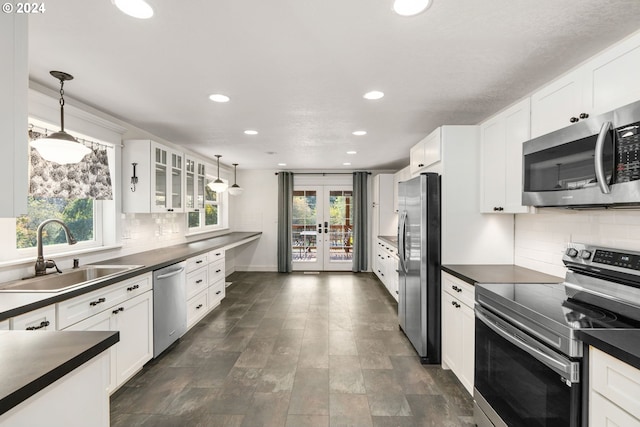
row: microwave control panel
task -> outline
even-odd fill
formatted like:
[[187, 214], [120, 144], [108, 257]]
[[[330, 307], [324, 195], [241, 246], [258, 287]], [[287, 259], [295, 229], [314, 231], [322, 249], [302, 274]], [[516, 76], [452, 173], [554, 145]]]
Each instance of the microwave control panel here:
[[640, 179], [640, 122], [632, 125], [626, 126], [616, 129], [617, 134], [616, 153], [616, 177], [615, 182], [618, 183], [633, 181]]

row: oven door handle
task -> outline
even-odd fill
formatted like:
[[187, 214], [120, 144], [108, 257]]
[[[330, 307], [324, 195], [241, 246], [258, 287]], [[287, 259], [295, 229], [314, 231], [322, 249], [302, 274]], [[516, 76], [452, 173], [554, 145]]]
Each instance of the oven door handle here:
[[611, 191], [607, 181], [604, 169], [604, 150], [606, 138], [608, 133], [612, 128], [612, 123], [609, 121], [603, 123], [597, 138], [595, 148], [595, 154], [594, 158], [596, 178], [601, 191], [604, 194], [609, 194]]
[[477, 306], [475, 312], [476, 317], [497, 334], [509, 342], [527, 353], [572, 383], [579, 383], [579, 371], [577, 363], [564, 358], [551, 356], [530, 345], [526, 342], [514, 336], [507, 331], [501, 328], [480, 309]]

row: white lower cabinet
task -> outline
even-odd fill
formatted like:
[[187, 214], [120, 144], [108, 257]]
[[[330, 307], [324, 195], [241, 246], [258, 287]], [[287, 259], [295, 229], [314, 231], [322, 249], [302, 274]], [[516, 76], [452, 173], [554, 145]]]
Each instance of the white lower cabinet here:
[[15, 407], [0, 416], [0, 427], [32, 427], [36, 426], [59, 427], [109, 427], [110, 423], [109, 402], [109, 395], [107, 391], [107, 373], [109, 369], [109, 355], [105, 352], [82, 365]]
[[16, 316], [10, 319], [10, 329], [15, 330], [56, 330], [56, 309], [54, 304], [49, 306], [34, 310], [24, 314]]
[[398, 301], [398, 285], [399, 281], [398, 274], [398, 257], [396, 248], [395, 248], [379, 238], [377, 241], [374, 264], [373, 266], [374, 272], [385, 286], [390, 294]]
[[142, 294], [111, 307], [82, 321], [69, 326], [66, 330], [89, 331], [120, 331], [120, 341], [109, 349], [110, 359], [110, 379], [108, 389], [110, 393], [114, 392], [143, 367], [145, 363], [153, 357], [153, 309], [152, 292], [148, 291]]
[[472, 285], [443, 272], [442, 277], [442, 298], [441, 302], [442, 308], [442, 369], [451, 369], [469, 393], [473, 395], [474, 372], [475, 326], [475, 319], [473, 305], [474, 289]]
[[9, 330], [10, 328], [10, 324], [9, 320], [5, 320], [0, 322], [0, 330]]
[[208, 293], [207, 288], [198, 294], [187, 301], [187, 328], [190, 328], [194, 325], [207, 314], [209, 306], [208, 305]]
[[593, 347], [589, 347], [589, 378], [590, 382], [589, 399], [589, 427], [609, 426], [640, 427], [640, 370], [616, 358]]

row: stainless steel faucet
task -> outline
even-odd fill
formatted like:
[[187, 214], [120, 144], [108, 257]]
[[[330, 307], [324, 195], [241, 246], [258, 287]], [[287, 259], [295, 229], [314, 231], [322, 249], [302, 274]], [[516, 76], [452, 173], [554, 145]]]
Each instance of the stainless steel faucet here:
[[37, 227], [37, 259], [35, 265], [35, 276], [41, 276], [47, 274], [46, 270], [49, 268], [56, 268], [57, 272], [61, 273], [61, 271], [53, 260], [44, 260], [43, 253], [42, 233], [44, 226], [50, 223], [57, 223], [62, 226], [66, 236], [69, 245], [73, 245], [77, 243], [76, 239], [73, 236], [67, 225], [63, 221], [56, 219], [46, 219]]

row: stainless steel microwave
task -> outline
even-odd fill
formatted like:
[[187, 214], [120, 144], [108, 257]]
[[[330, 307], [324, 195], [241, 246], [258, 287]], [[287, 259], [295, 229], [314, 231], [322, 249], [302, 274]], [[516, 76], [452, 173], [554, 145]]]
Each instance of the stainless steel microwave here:
[[525, 142], [523, 148], [523, 204], [528, 206], [547, 207], [591, 208], [604, 207], [633, 207], [640, 206], [640, 101], [605, 114], [590, 118], [570, 126]]

